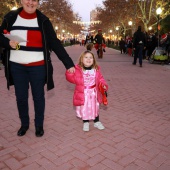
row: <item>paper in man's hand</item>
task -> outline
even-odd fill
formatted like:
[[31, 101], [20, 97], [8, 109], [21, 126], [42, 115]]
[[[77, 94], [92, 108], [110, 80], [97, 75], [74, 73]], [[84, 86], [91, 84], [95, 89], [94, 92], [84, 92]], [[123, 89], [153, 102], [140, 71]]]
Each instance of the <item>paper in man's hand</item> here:
[[11, 40], [16, 41], [20, 43], [21, 42], [26, 42], [28, 41], [23, 38], [16, 35], [6, 34], [4, 34], [4, 36]]

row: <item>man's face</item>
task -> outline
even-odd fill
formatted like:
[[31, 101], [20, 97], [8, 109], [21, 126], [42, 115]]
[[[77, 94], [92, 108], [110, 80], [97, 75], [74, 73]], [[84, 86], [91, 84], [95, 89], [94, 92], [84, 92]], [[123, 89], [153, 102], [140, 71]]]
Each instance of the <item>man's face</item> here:
[[30, 14], [34, 13], [36, 10], [39, 4], [39, 0], [21, 0], [21, 5], [22, 3], [23, 8], [25, 11], [26, 12]]

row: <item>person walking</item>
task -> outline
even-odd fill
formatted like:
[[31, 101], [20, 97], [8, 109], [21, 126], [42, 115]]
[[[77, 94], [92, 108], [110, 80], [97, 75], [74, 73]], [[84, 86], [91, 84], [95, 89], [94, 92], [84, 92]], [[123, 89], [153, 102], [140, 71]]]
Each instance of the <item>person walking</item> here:
[[88, 43], [93, 43], [93, 38], [91, 34], [89, 33], [86, 37], [85, 41], [85, 45], [90, 44]]
[[143, 51], [145, 47], [146, 49], [146, 39], [145, 35], [141, 30], [141, 26], [138, 26], [138, 30], [134, 33], [133, 40], [134, 57], [134, 60], [132, 64], [135, 65], [136, 65], [137, 59], [138, 57], [139, 59], [139, 63], [141, 68], [142, 67]]
[[94, 46], [97, 51], [97, 55], [99, 56], [99, 45], [102, 45], [103, 51], [104, 52], [106, 52], [105, 47], [106, 49], [106, 45], [105, 40], [102, 34], [102, 30], [100, 29], [99, 29], [97, 34], [95, 35], [94, 39], [95, 45]]
[[[39, 4], [39, 0], [21, 0], [21, 7], [16, 10], [12, 11], [5, 15], [4, 19], [0, 28], [0, 40], [3, 46], [6, 50], [5, 63], [5, 70], [7, 81], [7, 85], [9, 90], [9, 86], [14, 85], [18, 111], [21, 122], [21, 126], [17, 134], [19, 136], [24, 136], [29, 128], [30, 123], [29, 114], [28, 99], [28, 95], [29, 85], [31, 86], [31, 90], [33, 97], [35, 116], [34, 122], [35, 126], [35, 134], [38, 138], [44, 135], [44, 130], [43, 126], [44, 122], [45, 100], [44, 87], [47, 83], [47, 90], [50, 90], [54, 88], [53, 76], [53, 69], [50, 56], [50, 51], [54, 51], [55, 53], [62, 62], [70, 74], [75, 71], [74, 64], [73, 62], [62, 45], [59, 39], [57, 39], [56, 34], [52, 25], [49, 19], [44, 14], [40, 12], [37, 8]], [[15, 40], [8, 38], [3, 35], [7, 33], [16, 38]]]
[[121, 54], [124, 53], [125, 55], [126, 51], [126, 45], [125, 47], [126, 43], [124, 39], [123, 41], [122, 37], [119, 43], [120, 50]]
[[76, 111], [77, 117], [81, 118], [83, 121], [83, 131], [89, 131], [89, 122], [90, 120], [94, 120], [94, 127], [98, 128], [98, 129], [102, 130], [105, 128], [101, 122], [99, 120], [99, 104], [102, 103], [102, 97], [99, 88], [100, 84], [106, 91], [108, 90], [108, 86], [106, 82], [101, 73], [100, 68], [97, 64], [96, 61], [94, 54], [90, 51], [85, 51], [80, 55], [78, 63], [75, 67], [75, 72], [73, 73], [66, 71], [66, 79], [71, 83], [75, 84], [75, 89], [73, 99], [73, 105], [76, 106]]
[[92, 50], [94, 46], [94, 44], [92, 43], [88, 43], [87, 45], [86, 43], [86, 48], [87, 50], [92, 51]]
[[3, 49], [1, 45], [1, 42], [0, 45], [0, 71], [2, 66], [2, 61]]
[[127, 45], [127, 50], [128, 48], [127, 52], [128, 50], [128, 55], [131, 56], [132, 56], [132, 53], [133, 45], [131, 40], [130, 39]]

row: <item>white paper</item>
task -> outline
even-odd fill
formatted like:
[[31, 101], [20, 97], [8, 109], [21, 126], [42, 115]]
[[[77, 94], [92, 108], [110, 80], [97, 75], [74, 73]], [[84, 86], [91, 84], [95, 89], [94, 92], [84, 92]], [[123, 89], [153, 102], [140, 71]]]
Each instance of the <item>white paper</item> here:
[[11, 40], [16, 41], [20, 43], [21, 42], [26, 42], [28, 41], [23, 38], [16, 35], [6, 34], [4, 34], [4, 36]]

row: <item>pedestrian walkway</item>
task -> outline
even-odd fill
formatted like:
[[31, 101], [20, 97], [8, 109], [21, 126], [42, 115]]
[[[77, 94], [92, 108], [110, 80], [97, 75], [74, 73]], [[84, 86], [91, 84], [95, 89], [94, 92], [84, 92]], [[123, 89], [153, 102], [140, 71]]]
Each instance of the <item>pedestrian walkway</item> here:
[[[101, 122], [105, 125], [106, 129], [101, 131], [93, 127], [93, 122], [90, 122], [90, 132], [84, 132], [82, 131], [83, 123], [76, 116], [74, 108], [72, 105], [72, 99], [74, 86], [65, 80], [65, 69], [63, 65], [53, 53], [52, 58], [54, 69], [54, 73], [55, 89], [46, 93], [46, 102], [45, 121], [44, 125], [45, 133], [42, 138], [35, 137], [34, 120], [34, 111], [31, 93], [29, 102], [30, 108], [30, 128], [24, 137], [17, 137], [17, 131], [20, 127], [13, 86], [9, 92], [6, 87], [6, 81], [4, 77], [4, 70], [0, 70], [0, 170], [170, 170], [170, 72], [169, 65], [163, 66], [159, 64], [150, 64], [145, 60], [142, 68], [137, 64], [136, 66], [132, 65], [133, 58], [118, 51], [107, 48], [103, 59], [97, 59], [103, 74], [109, 86], [108, 97], [108, 107], [101, 106], [100, 115]], [[76, 64], [80, 53], [86, 48], [82, 46], [77, 45], [66, 47], [67, 51]], [[96, 55], [96, 50], [92, 50]]]

